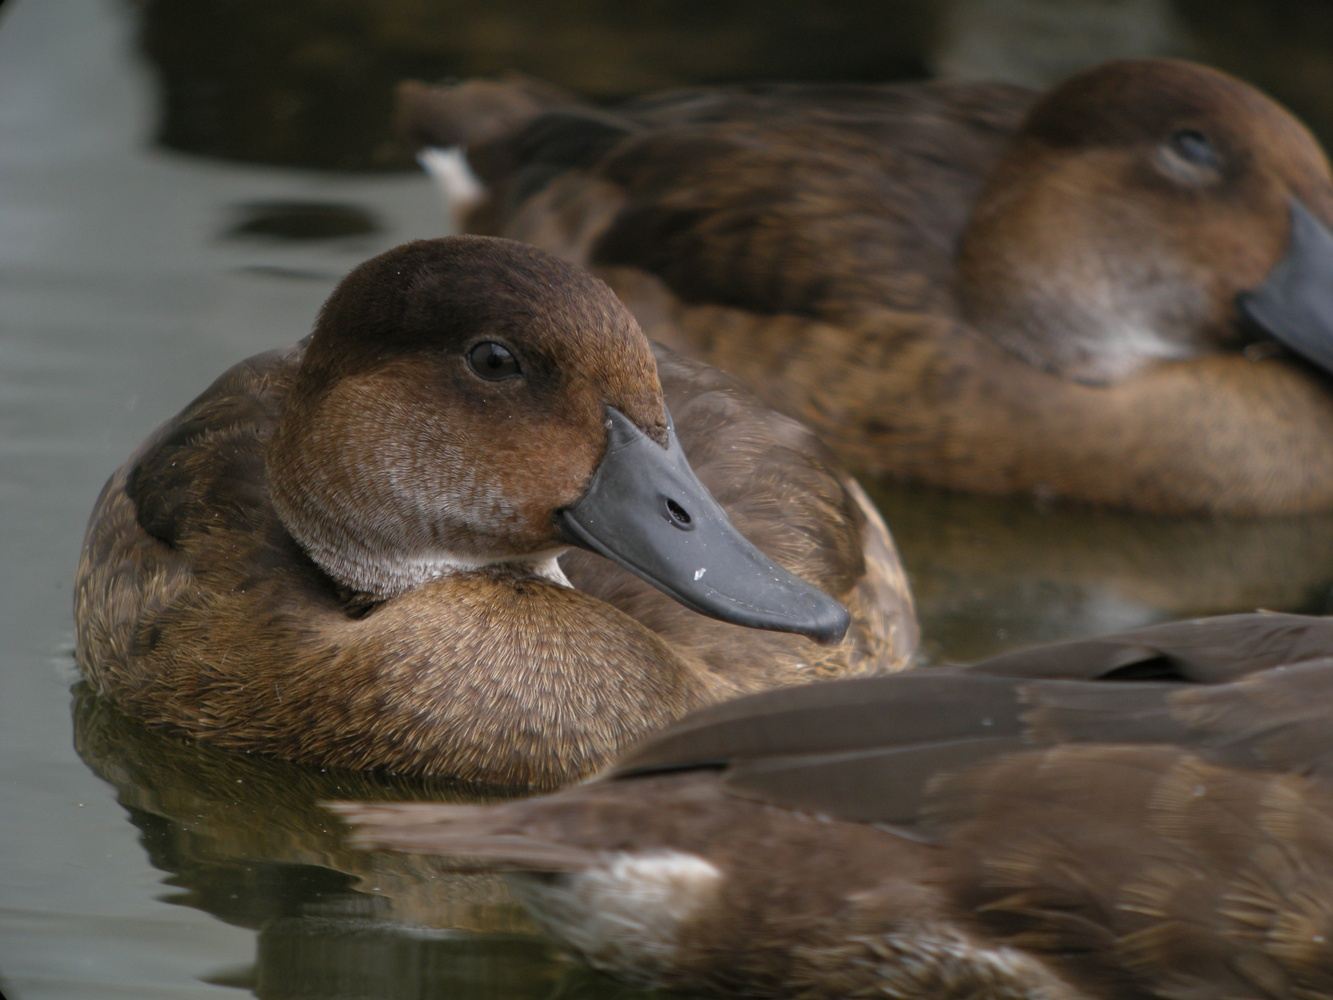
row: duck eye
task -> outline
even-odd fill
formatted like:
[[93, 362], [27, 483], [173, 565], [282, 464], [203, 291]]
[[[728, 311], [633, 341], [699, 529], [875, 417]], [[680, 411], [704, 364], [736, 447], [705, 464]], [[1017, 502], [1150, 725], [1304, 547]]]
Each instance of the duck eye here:
[[1184, 161], [1193, 165], [1218, 170], [1221, 166], [1221, 159], [1214, 145], [1203, 133], [1193, 129], [1183, 129], [1172, 134], [1169, 141], [1171, 151]]
[[498, 342], [484, 341], [472, 346], [468, 351], [467, 356], [470, 367], [481, 378], [494, 381], [520, 376], [521, 370], [518, 360], [510, 350]]

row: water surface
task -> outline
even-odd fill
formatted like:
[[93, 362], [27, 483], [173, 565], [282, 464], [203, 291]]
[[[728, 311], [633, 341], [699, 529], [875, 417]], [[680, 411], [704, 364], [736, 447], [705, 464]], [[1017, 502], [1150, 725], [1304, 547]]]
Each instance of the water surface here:
[[[80, 688], [72, 661], [71, 580], [86, 514], [105, 477], [152, 430], [236, 359], [301, 337], [334, 281], [359, 260], [406, 239], [440, 232], [431, 187], [403, 164], [380, 127], [392, 78], [440, 69], [423, 28], [370, 21], [349, 34], [334, 2], [306, 20], [289, 13], [283, 29], [307, 39], [284, 63], [261, 50], [245, 18], [295, 5], [32, 0], [6, 5], [0, 19], [0, 486], [4, 644], [0, 655], [0, 987], [9, 999], [268, 997], [640, 997], [559, 960], [489, 880], [448, 875], [431, 861], [352, 852], [315, 804], [325, 798], [454, 794], [448, 789], [318, 772], [214, 751], [135, 726]], [[1333, 518], [1244, 523], [1150, 519], [882, 487], [875, 492], [898, 536], [919, 596], [932, 658], [964, 658], [1028, 641], [1189, 614], [1256, 607], [1328, 610]], [[680, 81], [679, 34], [654, 43], [659, 58], [580, 60], [573, 80], [607, 92]], [[801, 32], [784, 20], [763, 34], [764, 54], [748, 62], [744, 20], [731, 20], [702, 76], [723, 64], [780, 75], [821, 75], [815, 53], [784, 64], [773, 53]], [[505, 7], [458, 23], [466, 70], [503, 60]], [[884, 63], [905, 72], [933, 64], [929, 52], [913, 50]], [[905, 4], [904, 38], [926, 34]], [[579, 52], [561, 28], [548, 51]], [[197, 24], [162, 24], [182, 8], [196, 12]], [[597, 30], [612, 35], [624, 25], [609, 14]], [[220, 10], [239, 12], [233, 25], [210, 20]], [[856, 71], [869, 76], [874, 59], [861, 54]]]

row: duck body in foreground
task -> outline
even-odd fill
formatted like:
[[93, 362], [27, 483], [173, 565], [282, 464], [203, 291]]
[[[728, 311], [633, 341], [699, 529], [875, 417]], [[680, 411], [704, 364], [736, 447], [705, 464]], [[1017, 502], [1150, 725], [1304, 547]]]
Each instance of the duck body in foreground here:
[[[857, 470], [983, 493], [1033, 492], [1156, 512], [1288, 513], [1333, 508], [1333, 180], [1319, 143], [1285, 109], [1239, 80], [1201, 66], [1166, 60], [1131, 60], [1094, 67], [1043, 95], [1008, 85], [946, 82], [873, 86], [770, 85], [673, 91], [601, 110], [531, 81], [475, 81], [437, 90], [406, 83], [399, 98], [403, 126], [423, 146], [461, 146], [484, 189], [455, 204], [465, 228], [522, 239], [592, 266], [631, 307], [649, 335], [739, 376], [771, 405], [806, 420]], [[1294, 351], [1250, 343], [1261, 332]]]
[[1226, 997], [1319, 998], [1333, 995], [1333, 749], [1327, 719], [1333, 684], [1333, 619], [1288, 615], [1242, 615], [1177, 623], [1006, 654], [967, 668], [942, 668], [767, 692], [701, 710], [630, 753], [607, 776], [548, 797], [488, 806], [348, 804], [339, 807], [363, 844], [456, 857], [459, 864], [509, 870], [519, 896], [549, 931], [602, 969], [639, 981], [754, 996], [1081, 1000]]
[[353, 270], [325, 305], [313, 334], [295, 347], [254, 357], [234, 367], [154, 435], [107, 483], [92, 514], [76, 582], [77, 659], [92, 684], [133, 716], [236, 750], [260, 751], [318, 765], [446, 775], [481, 784], [550, 787], [604, 766], [621, 748], [691, 709], [747, 690], [903, 666], [915, 645], [916, 626], [897, 554], [878, 514], [807, 429], [768, 410], [725, 375], [652, 347], [602, 282], [538, 250], [500, 239], [459, 237], [404, 245]]

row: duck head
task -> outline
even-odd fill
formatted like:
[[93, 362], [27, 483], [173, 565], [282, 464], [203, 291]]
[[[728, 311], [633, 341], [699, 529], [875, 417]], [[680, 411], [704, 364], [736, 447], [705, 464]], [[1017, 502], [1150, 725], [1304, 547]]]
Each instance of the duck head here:
[[1075, 76], [1037, 102], [991, 175], [973, 211], [958, 251], [959, 296], [967, 321], [1031, 363], [1081, 382], [1106, 383], [1125, 377], [1156, 361], [1188, 358], [1236, 347], [1251, 332], [1250, 322], [1316, 363], [1333, 371], [1333, 181], [1326, 156], [1308, 130], [1281, 106], [1238, 79], [1198, 65], [1170, 60], [1129, 60], [1105, 64]]
[[685, 461], [667, 412], [651, 348], [633, 318], [603, 283], [580, 269], [521, 243], [482, 237], [457, 237], [409, 243], [364, 263], [345, 278], [323, 307], [266, 455], [274, 507], [290, 533], [332, 578], [357, 591], [386, 599], [434, 578], [491, 566], [519, 566], [563, 581], [554, 557], [568, 544], [586, 547], [614, 560], [698, 612], [738, 624], [800, 633], [828, 643], [842, 637], [849, 619], [843, 606], [767, 559], [738, 533]]

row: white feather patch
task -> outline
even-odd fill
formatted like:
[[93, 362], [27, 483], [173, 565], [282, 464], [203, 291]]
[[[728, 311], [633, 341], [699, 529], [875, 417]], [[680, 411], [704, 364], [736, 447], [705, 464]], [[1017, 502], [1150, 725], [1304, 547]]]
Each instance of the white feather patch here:
[[440, 190], [447, 210], [451, 217], [454, 229], [461, 229], [462, 215], [485, 198], [485, 187], [468, 165], [463, 148], [456, 146], [447, 148], [428, 147], [418, 151], [417, 160], [424, 170], [434, 181]]
[[514, 888], [541, 924], [597, 966], [628, 972], [640, 972], [669, 968], [676, 955], [679, 927], [700, 908], [715, 899], [723, 877], [719, 870], [701, 856], [672, 850], [607, 854], [605, 863], [575, 874], [540, 880], [513, 878]]

